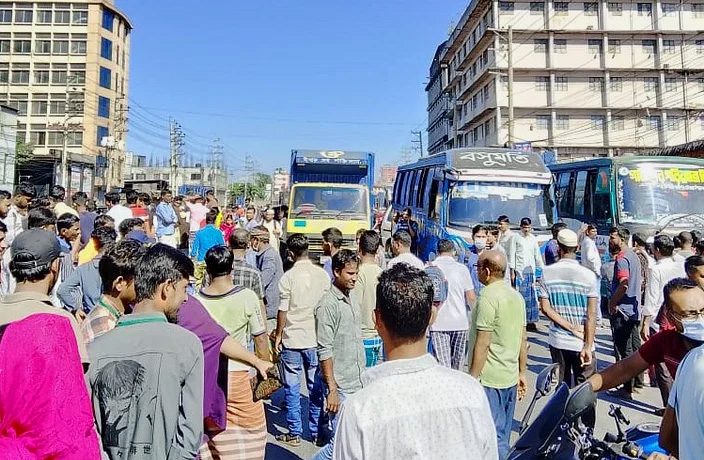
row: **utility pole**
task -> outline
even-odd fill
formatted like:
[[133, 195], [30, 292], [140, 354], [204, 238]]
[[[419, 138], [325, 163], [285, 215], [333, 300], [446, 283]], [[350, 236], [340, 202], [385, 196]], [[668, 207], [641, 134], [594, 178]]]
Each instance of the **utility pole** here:
[[69, 169], [68, 136], [68, 132], [82, 131], [83, 127], [81, 123], [70, 125], [69, 120], [83, 113], [83, 107], [79, 107], [72, 96], [83, 93], [75, 88], [72, 88], [71, 85], [77, 83], [77, 75], [71, 74], [67, 76], [66, 87], [67, 101], [63, 123], [60, 126], [55, 124], [51, 126], [61, 128], [62, 134], [61, 173], [61, 185], [68, 191], [70, 187]]
[[508, 25], [508, 44], [507, 55], [508, 73], [507, 78], [508, 80], [507, 85], [508, 107], [508, 138], [509, 148], [514, 142], [514, 112], [513, 89], [513, 83], [514, 77], [513, 70], [513, 33], [512, 26]]
[[[124, 95], [122, 95], [115, 98], [113, 120], [114, 124], [113, 131], [115, 139], [114, 148], [110, 151], [118, 150], [117, 180], [119, 184], [124, 180], [122, 167], [124, 160], [124, 136], [127, 131], [126, 125], [127, 121], [127, 117], [124, 115], [128, 112], [128, 108], [125, 104], [125, 99]], [[114, 174], [113, 159], [109, 157], [108, 164], [110, 173], [107, 178], [108, 183], [106, 187], [106, 192], [109, 188]]]
[[246, 203], [247, 197], [248, 185], [250, 177], [249, 178], [253, 164], [253, 160], [249, 154], [245, 154], [245, 163], [244, 167], [245, 173], [244, 198], [244, 202]]
[[417, 136], [417, 139], [412, 140], [413, 144], [417, 144], [418, 146], [419, 152], [419, 156], [422, 158], [424, 155], [423, 144], [422, 131], [418, 130], [420, 131], [411, 131], [411, 135]]
[[170, 119], [170, 169], [169, 188], [176, 193], [176, 188], [177, 172], [181, 156], [183, 155], [181, 148], [185, 145], [184, 139], [185, 135], [182, 130], [181, 125], [173, 119]]
[[214, 189], [213, 191], [216, 198], [218, 197], [218, 180], [220, 176], [220, 171], [224, 169], [223, 160], [223, 147], [220, 138], [216, 138], [213, 142], [213, 145], [211, 149], [210, 171], [210, 175], [212, 183]]

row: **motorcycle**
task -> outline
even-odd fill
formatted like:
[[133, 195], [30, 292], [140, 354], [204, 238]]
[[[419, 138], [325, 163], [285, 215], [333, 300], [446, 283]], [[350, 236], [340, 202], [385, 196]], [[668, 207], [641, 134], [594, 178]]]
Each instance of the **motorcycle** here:
[[655, 452], [666, 454], [667, 452], [659, 446], [659, 441], [658, 443], [660, 425], [656, 423], [643, 423], [630, 428], [625, 431], [623, 429], [623, 425], [630, 426], [630, 421], [623, 413], [621, 407], [611, 404], [608, 413], [615, 421], [617, 431], [616, 435], [607, 432], [604, 441], [617, 443], [626, 442], [632, 442], [638, 445], [647, 456]]

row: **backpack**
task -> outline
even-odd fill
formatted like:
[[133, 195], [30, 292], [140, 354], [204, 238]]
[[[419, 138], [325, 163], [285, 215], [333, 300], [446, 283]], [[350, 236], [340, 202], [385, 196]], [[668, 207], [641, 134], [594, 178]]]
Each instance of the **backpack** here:
[[446, 301], [448, 296], [448, 283], [444, 274], [440, 268], [434, 265], [430, 264], [423, 269], [430, 278], [433, 284], [434, 293], [433, 302], [442, 303]]

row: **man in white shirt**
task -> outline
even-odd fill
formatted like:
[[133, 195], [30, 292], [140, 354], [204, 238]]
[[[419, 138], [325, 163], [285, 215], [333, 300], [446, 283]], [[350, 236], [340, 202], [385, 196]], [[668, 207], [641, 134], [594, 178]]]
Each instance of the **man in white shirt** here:
[[359, 460], [405, 458], [436, 460], [449, 458], [494, 460], [498, 459], [495, 428], [485, 393], [479, 382], [465, 373], [440, 366], [426, 351], [425, 333], [429, 325], [433, 296], [432, 280], [424, 272], [403, 264], [398, 264], [383, 272], [379, 278], [377, 305], [375, 311], [376, 325], [384, 343], [386, 361], [366, 371], [363, 375], [364, 388], [349, 397], [343, 406], [335, 440], [333, 460]]
[[58, 218], [64, 214], [71, 214], [79, 218], [79, 213], [73, 208], [69, 206], [65, 203], [66, 191], [64, 187], [59, 185], [56, 185], [51, 188], [50, 197], [55, 215]]
[[105, 203], [109, 209], [106, 214], [114, 219], [115, 223], [115, 228], [118, 229], [123, 220], [132, 218], [132, 211], [127, 207], [120, 204], [120, 194], [117, 192], [112, 192], [105, 194]]
[[270, 244], [279, 252], [280, 240], [282, 233], [282, 228], [280, 222], [274, 220], [275, 212], [273, 208], [267, 208], [264, 213], [264, 218], [261, 224], [263, 226], [269, 231], [270, 237]]
[[395, 257], [390, 260], [387, 265], [387, 269], [392, 267], [398, 263], [405, 263], [420, 270], [424, 269], [425, 266], [423, 262], [411, 252], [412, 240], [411, 236], [406, 230], [399, 230], [392, 236], [391, 249]]
[[[508, 258], [508, 254], [512, 247], [513, 240], [516, 235], [510, 228], [510, 220], [506, 215], [498, 216], [497, 223], [499, 230], [498, 246], [501, 248]], [[512, 284], [515, 282], [515, 273], [514, 271], [515, 267], [511, 264], [511, 260], [508, 260], [509, 265], [506, 272]]]
[[677, 260], [673, 257], [674, 249], [674, 242], [670, 236], [661, 234], [655, 236], [653, 244], [653, 253], [656, 263], [650, 266], [642, 312], [642, 319], [640, 327], [640, 334], [643, 341], [647, 340], [650, 336], [659, 330], [659, 326], [653, 319], [657, 317], [664, 300], [663, 289], [670, 280], [677, 278], [687, 278], [684, 265], [684, 260]]
[[[595, 242], [598, 233], [597, 228], [593, 225], [589, 224], [586, 228], [581, 244], [581, 258], [580, 262], [582, 266], [588, 269], [596, 275], [596, 287], [598, 293], [601, 289], [601, 256]], [[597, 324], [600, 324], [602, 319], [601, 310], [597, 304], [596, 315], [597, 313]]]
[[[6, 215], [2, 216], [2, 220], [5, 224], [7, 228], [5, 243], [9, 249], [16, 236], [20, 234], [27, 226], [27, 217], [29, 205], [32, 200], [35, 196], [35, 189], [33, 185], [24, 181], [18, 185], [14, 197]], [[2, 267], [0, 273], [0, 298], [15, 291], [16, 283], [15, 279], [10, 272], [9, 266], [11, 258], [11, 251], [7, 250], [3, 255]], [[5, 195], [5, 199], [9, 200], [12, 197]]]
[[434, 355], [441, 365], [461, 371], [465, 365], [467, 337], [469, 325], [468, 309], [474, 304], [476, 299], [473, 282], [468, 268], [455, 260], [455, 248], [451, 240], [443, 239], [438, 242], [437, 251], [438, 257], [431, 263], [441, 269], [448, 283], [448, 293], [447, 300], [439, 307], [436, 319], [430, 328], [430, 338], [432, 343]]
[[535, 286], [536, 278], [536, 269], [543, 269], [544, 264], [537, 239], [532, 233], [532, 222], [530, 218], [525, 217], [520, 220], [521, 232], [512, 238], [509, 245], [508, 258], [509, 267], [514, 268], [515, 278], [515, 284], [516, 288], [524, 298], [526, 306], [526, 312], [527, 330], [532, 331], [536, 331], [539, 318], [538, 303]]

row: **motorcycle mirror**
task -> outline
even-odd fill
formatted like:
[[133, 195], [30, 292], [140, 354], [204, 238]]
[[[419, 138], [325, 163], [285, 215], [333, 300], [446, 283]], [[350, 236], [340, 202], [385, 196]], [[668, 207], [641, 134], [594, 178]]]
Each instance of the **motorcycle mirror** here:
[[546, 395], [549, 391], [551, 387], [556, 373], [558, 368], [559, 368], [559, 364], [556, 363], [544, 368], [538, 375], [536, 379], [536, 389], [542, 396]]
[[570, 423], [574, 422], [589, 409], [595, 405], [596, 401], [596, 396], [589, 382], [584, 382], [573, 390], [570, 395], [565, 408], [565, 419]]

